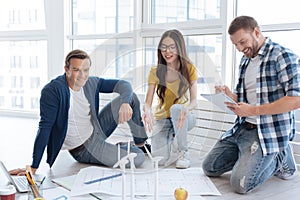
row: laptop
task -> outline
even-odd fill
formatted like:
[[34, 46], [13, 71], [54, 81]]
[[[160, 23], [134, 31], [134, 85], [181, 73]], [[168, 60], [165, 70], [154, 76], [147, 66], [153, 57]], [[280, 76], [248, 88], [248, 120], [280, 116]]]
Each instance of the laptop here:
[[3, 172], [8, 179], [10, 183], [14, 185], [18, 192], [28, 192], [28, 182], [25, 176], [11, 176], [5, 166], [1, 160], [0, 162], [0, 166]]

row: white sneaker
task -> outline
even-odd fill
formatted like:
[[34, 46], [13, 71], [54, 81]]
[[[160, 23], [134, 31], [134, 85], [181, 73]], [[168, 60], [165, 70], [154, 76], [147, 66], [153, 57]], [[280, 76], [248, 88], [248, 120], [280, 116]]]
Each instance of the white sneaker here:
[[180, 154], [179, 153], [178, 148], [177, 141], [173, 141], [169, 148], [170, 148], [169, 151], [169, 156], [164, 165], [167, 166], [168, 166], [174, 163], [178, 158]]
[[281, 160], [282, 163], [280, 167], [276, 173], [275, 172], [275, 176], [284, 180], [293, 179], [297, 171], [297, 167], [293, 153], [293, 149], [291, 144], [289, 144], [287, 148], [285, 150], [278, 154], [278, 159]]
[[176, 162], [176, 168], [181, 169], [185, 169], [190, 167], [190, 157], [188, 152], [186, 151], [181, 152], [179, 153], [179, 157], [177, 161]]

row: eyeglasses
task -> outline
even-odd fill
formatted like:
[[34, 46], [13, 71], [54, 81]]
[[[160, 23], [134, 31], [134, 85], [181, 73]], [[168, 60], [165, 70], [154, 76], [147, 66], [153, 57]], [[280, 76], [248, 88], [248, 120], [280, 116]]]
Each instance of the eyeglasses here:
[[158, 48], [163, 52], [166, 52], [168, 48], [170, 52], [175, 52], [177, 49], [175, 44], [170, 44], [172, 45], [162, 45]]

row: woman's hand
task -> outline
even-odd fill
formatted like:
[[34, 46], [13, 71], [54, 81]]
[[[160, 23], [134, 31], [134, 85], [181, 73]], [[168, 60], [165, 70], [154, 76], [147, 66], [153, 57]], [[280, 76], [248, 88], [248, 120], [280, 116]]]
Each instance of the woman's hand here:
[[151, 132], [153, 129], [154, 119], [153, 115], [151, 111], [151, 108], [144, 108], [144, 114], [142, 116], [142, 120], [144, 124], [146, 132]]
[[189, 110], [187, 109], [189, 108], [183, 107], [182, 107], [178, 120], [177, 127], [178, 129], [182, 128], [185, 121], [188, 115]]

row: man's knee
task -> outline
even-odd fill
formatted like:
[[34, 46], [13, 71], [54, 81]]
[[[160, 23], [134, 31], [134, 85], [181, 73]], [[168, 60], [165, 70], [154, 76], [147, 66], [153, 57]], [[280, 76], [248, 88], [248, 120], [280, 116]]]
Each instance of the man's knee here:
[[132, 101], [135, 105], [136, 104], [138, 103], [139, 105], [140, 102], [138, 97], [135, 92], [134, 94], [133, 92]]
[[246, 176], [238, 177], [233, 174], [232, 173], [230, 180], [231, 187], [232, 187], [235, 192], [240, 194], [244, 194], [250, 191], [252, 188], [248, 187], [253, 184], [249, 184], [248, 180]]
[[205, 175], [210, 176], [210, 171], [209, 173], [210, 170], [207, 162], [204, 160], [202, 164], [202, 168]]
[[206, 158], [204, 159], [202, 163], [202, 167], [204, 174], [210, 177], [218, 177], [225, 173], [225, 172], [229, 171], [226, 167], [225, 169], [224, 163], [220, 162], [220, 159], [219, 161], [215, 159], [215, 156], [213, 155], [208, 154]]
[[216, 176], [214, 170], [213, 172], [211, 162], [208, 162], [206, 158], [202, 163], [202, 168], [205, 175], [211, 177]]
[[136, 158], [134, 159], [134, 163], [136, 167], [140, 167], [144, 162], [145, 160], [145, 156], [143, 152], [142, 153], [138, 153]]

